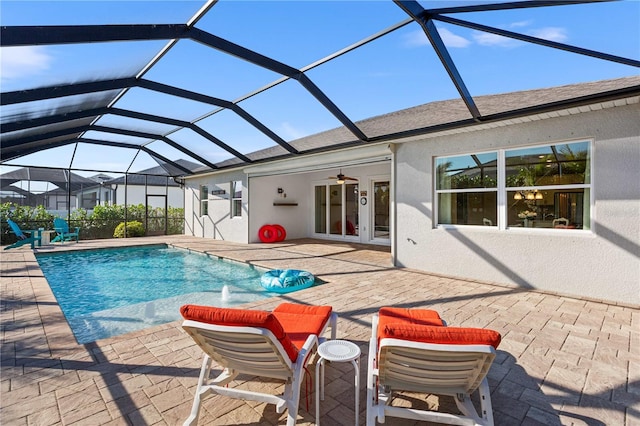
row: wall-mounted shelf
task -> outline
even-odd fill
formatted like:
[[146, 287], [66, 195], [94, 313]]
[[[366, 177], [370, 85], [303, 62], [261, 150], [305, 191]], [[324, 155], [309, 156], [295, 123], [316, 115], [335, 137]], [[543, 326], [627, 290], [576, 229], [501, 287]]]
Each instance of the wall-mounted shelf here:
[[298, 206], [298, 203], [296, 202], [275, 202], [274, 201], [273, 206]]

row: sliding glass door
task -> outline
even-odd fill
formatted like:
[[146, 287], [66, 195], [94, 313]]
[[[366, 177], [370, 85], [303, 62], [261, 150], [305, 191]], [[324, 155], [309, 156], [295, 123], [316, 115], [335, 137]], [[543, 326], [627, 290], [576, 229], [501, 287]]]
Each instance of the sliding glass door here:
[[346, 183], [344, 184], [332, 184], [316, 185], [314, 188], [314, 230], [316, 234], [321, 234], [344, 237], [345, 236], [359, 236], [359, 218], [358, 183]]

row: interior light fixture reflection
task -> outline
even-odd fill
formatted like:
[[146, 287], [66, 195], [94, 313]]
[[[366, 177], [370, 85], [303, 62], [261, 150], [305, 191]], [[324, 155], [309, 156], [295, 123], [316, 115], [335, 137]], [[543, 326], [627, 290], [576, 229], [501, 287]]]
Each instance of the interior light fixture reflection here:
[[524, 191], [524, 195], [523, 192], [517, 191], [515, 193], [513, 198], [516, 200], [520, 200], [524, 199], [529, 200], [541, 200], [544, 198], [542, 193], [537, 191]]

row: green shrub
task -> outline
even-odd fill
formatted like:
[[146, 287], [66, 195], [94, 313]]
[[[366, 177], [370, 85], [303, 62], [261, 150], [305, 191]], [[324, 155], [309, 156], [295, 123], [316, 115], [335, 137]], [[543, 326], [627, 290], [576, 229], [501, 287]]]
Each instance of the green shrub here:
[[113, 236], [115, 238], [119, 238], [140, 237], [145, 235], [145, 231], [144, 227], [142, 223], [137, 221], [130, 221], [126, 223], [126, 237], [125, 234], [125, 222], [122, 222], [115, 228]]

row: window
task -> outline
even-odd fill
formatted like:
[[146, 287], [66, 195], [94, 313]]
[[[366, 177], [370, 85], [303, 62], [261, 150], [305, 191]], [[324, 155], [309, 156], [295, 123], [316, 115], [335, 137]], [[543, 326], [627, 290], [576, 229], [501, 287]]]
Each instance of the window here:
[[568, 229], [590, 229], [590, 142], [582, 142], [509, 150], [505, 151], [507, 223], [508, 227], [559, 228]]
[[200, 216], [207, 216], [208, 214], [208, 186], [202, 185], [200, 187]]
[[242, 217], [242, 181], [232, 181], [231, 184], [232, 191], [231, 200], [231, 217]]
[[497, 193], [498, 189], [497, 174], [497, 152], [450, 157], [436, 158], [436, 167], [437, 181], [436, 186], [438, 210], [438, 224], [475, 225], [488, 225], [495, 226], [497, 222]]
[[587, 141], [504, 150], [495, 152], [449, 157], [440, 157], [435, 160], [438, 224], [497, 226], [502, 229], [509, 228], [590, 229], [591, 143]]

